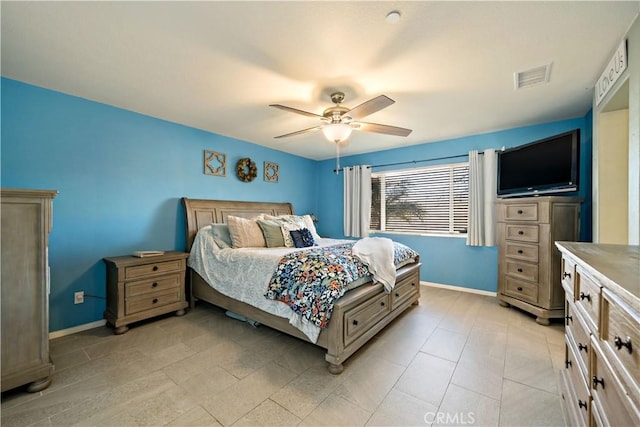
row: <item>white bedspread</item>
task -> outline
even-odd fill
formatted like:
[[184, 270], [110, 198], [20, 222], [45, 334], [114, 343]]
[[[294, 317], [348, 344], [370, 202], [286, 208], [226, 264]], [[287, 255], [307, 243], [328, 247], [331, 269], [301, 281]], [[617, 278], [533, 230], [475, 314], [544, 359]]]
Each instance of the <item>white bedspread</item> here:
[[382, 283], [388, 293], [392, 290], [395, 284], [396, 274], [396, 268], [394, 264], [394, 246], [392, 240], [384, 237], [365, 237], [355, 243], [351, 252], [365, 264], [375, 280]]
[[[283, 255], [301, 250], [297, 248], [252, 248], [218, 249], [213, 240], [210, 226], [201, 228], [194, 241], [187, 264], [220, 293], [232, 298], [246, 303], [274, 315], [289, 319], [289, 323], [304, 333], [315, 344], [321, 329], [299, 316], [285, 303], [265, 298], [266, 289], [280, 259]], [[318, 246], [329, 246], [350, 241], [346, 240], [326, 239], [322, 238], [317, 240]]]

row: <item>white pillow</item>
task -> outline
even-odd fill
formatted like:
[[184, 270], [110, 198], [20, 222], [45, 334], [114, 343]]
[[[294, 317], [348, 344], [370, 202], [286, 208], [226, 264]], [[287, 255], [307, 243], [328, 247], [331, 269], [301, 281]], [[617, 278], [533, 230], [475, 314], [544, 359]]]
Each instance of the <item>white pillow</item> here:
[[243, 218], [234, 216], [227, 216], [227, 222], [232, 242], [234, 248], [253, 247], [266, 247], [266, 243], [261, 229], [256, 220]]

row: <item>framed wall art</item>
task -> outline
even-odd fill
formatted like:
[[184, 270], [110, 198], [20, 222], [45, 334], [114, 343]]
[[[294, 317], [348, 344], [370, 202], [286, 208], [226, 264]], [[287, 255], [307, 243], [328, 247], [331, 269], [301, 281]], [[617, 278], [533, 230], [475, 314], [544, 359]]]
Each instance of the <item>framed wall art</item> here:
[[265, 161], [264, 164], [264, 180], [268, 182], [278, 182], [279, 178], [279, 169], [278, 164], [271, 162]]
[[219, 176], [226, 176], [226, 154], [218, 152], [208, 150], [204, 150], [204, 174], [208, 175]]

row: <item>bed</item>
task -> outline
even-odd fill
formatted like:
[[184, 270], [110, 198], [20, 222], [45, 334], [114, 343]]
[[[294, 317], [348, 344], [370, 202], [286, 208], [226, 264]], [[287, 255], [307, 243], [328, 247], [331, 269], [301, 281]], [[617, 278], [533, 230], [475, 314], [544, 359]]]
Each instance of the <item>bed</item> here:
[[[190, 307], [193, 308], [196, 301], [201, 300], [235, 313], [287, 334], [312, 343], [326, 349], [325, 359], [328, 363], [328, 370], [333, 374], [340, 374], [344, 368], [343, 363], [347, 359], [410, 306], [418, 303], [420, 295], [419, 281], [421, 264], [418, 255], [416, 257], [396, 270], [395, 286], [391, 292], [387, 293], [382, 283], [371, 282], [347, 291], [334, 305], [330, 320], [325, 328], [321, 330], [315, 342], [299, 329], [289, 324], [289, 319], [272, 314], [241, 301], [231, 298], [216, 290], [197, 272], [193, 268], [189, 268], [188, 292]], [[244, 218], [252, 218], [260, 214], [276, 216], [293, 214], [292, 205], [287, 203], [227, 201], [182, 198], [186, 219], [186, 235], [187, 251], [191, 251], [199, 230], [212, 224], [226, 223], [229, 216]]]

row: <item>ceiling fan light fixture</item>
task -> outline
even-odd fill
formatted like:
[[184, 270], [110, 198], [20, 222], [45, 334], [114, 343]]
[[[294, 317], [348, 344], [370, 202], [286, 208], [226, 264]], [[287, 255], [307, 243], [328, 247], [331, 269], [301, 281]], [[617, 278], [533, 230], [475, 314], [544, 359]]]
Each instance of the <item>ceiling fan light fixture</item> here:
[[400, 21], [401, 15], [399, 11], [395, 10], [388, 13], [385, 19], [388, 24], [395, 24]]
[[347, 140], [351, 134], [353, 129], [350, 125], [342, 123], [336, 123], [332, 124], [329, 124], [322, 127], [322, 131], [326, 139], [331, 142], [338, 144]]

